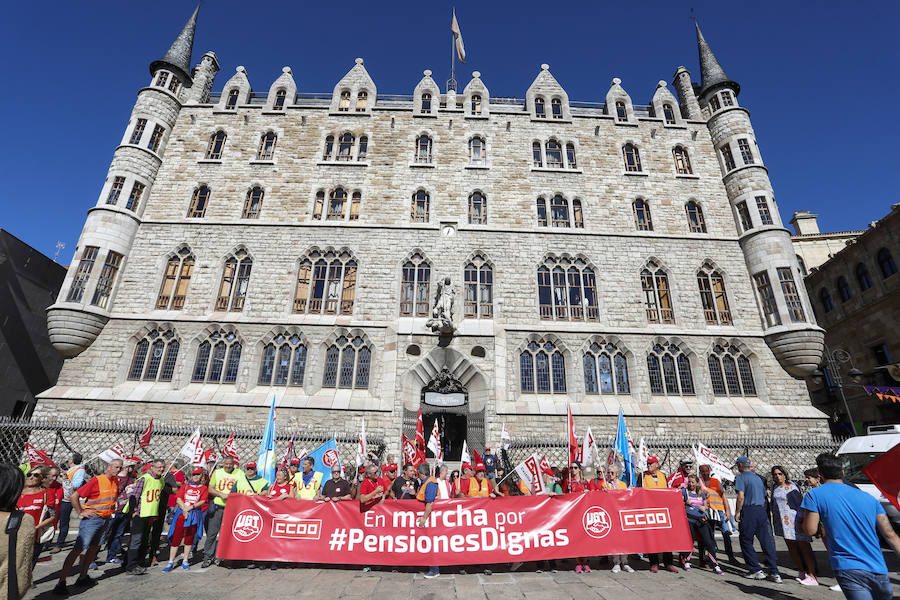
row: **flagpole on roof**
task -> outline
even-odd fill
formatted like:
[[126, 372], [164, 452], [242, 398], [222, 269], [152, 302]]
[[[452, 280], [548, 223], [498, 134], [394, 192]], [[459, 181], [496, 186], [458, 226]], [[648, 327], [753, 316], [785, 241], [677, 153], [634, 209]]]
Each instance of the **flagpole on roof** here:
[[[455, 44], [455, 34], [451, 29], [451, 71], [450, 78], [447, 82], [447, 92], [451, 91], [456, 91], [457, 83], [455, 79], [455, 51], [456, 53]], [[455, 18], [455, 6], [452, 9], [451, 24]]]

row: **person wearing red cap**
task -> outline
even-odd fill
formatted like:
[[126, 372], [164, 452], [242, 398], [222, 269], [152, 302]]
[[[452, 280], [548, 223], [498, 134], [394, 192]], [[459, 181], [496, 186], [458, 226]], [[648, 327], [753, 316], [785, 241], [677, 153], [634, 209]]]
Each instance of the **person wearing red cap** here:
[[[256, 462], [251, 461], [246, 464], [245, 471], [246, 481], [250, 489], [245, 492], [249, 494], [262, 495], [267, 491], [269, 484], [267, 480], [258, 474]], [[244, 490], [238, 490], [243, 493]]]
[[486, 469], [484, 464], [480, 462], [475, 464], [475, 476], [469, 480], [467, 497], [484, 497], [497, 498], [496, 494], [490, 481], [486, 476]]
[[297, 475], [300, 470], [301, 463], [301, 459], [299, 457], [295, 457], [290, 460], [288, 470], [289, 468], [289, 479], [294, 487], [297, 487]]
[[204, 468], [198, 467], [192, 470], [190, 480], [180, 487], [176, 495], [176, 511], [168, 535], [170, 542], [169, 561], [162, 571], [166, 573], [172, 571], [179, 546], [184, 545], [184, 554], [182, 564], [182, 570], [189, 570], [189, 559], [194, 538], [198, 527], [202, 521], [202, 506], [208, 499], [209, 490], [203, 483]]
[[[659, 468], [659, 459], [655, 456], [650, 456], [647, 461], [648, 471], [644, 474], [642, 483], [645, 489], [664, 489], [668, 488], [666, 475]], [[666, 570], [675, 573], [680, 572], [673, 564], [672, 552], [664, 552], [662, 553], [653, 553], [649, 554], [650, 566], [650, 571], [656, 574], [659, 570], [659, 564], [661, 559]]]
[[[378, 478], [378, 484], [382, 486], [384, 490], [390, 491], [396, 478], [398, 467], [396, 463], [389, 463], [381, 466], [382, 476]], [[363, 466], [361, 473], [364, 477], [365, 470]]]
[[474, 471], [471, 464], [465, 461], [461, 466], [463, 473], [455, 483], [456, 485], [453, 496], [459, 498], [468, 496], [469, 487], [471, 479], [474, 477]]

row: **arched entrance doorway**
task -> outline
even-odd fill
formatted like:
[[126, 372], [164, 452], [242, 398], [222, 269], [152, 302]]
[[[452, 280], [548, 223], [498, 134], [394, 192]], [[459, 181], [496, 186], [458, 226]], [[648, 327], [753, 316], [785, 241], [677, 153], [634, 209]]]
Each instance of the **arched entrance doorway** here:
[[[444, 367], [433, 380], [423, 387], [421, 404], [425, 436], [429, 436], [437, 420], [444, 454], [444, 461], [460, 461], [463, 443], [468, 438], [468, 399], [465, 387]], [[430, 448], [426, 453], [429, 459], [435, 458]]]

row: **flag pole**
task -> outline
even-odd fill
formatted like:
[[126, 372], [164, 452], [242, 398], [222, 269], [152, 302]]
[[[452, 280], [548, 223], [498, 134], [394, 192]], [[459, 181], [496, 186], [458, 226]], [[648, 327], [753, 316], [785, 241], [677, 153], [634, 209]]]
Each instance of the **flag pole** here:
[[[455, 35], [451, 30], [451, 71], [450, 78], [447, 82], [447, 92], [451, 91], [456, 91], [455, 68]], [[454, 15], [455, 17], [455, 6], [452, 9], [451, 24]]]

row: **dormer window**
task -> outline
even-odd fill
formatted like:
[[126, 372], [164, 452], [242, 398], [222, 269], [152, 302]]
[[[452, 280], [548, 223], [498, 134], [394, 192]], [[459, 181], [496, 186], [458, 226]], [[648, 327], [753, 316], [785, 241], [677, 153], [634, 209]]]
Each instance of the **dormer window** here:
[[272, 109], [275, 111], [280, 111], [284, 110], [285, 103], [286, 97], [286, 90], [282, 89], [279, 89], [276, 94]]
[[666, 124], [675, 124], [676, 122], [675, 116], [673, 108], [670, 104], [664, 104], [663, 109], [664, 119]]
[[368, 95], [366, 91], [360, 91], [357, 97], [356, 112], [365, 112], [367, 109], [367, 99]]
[[471, 115], [480, 115], [482, 112], [482, 97], [479, 95], [472, 95], [471, 100]]
[[233, 89], [229, 91], [225, 106], [225, 110], [235, 110], [236, 108], [239, 95], [239, 89]]
[[431, 107], [432, 97], [430, 93], [423, 93], [421, 97], [421, 107], [420, 112], [423, 114], [427, 114], [431, 112]]
[[627, 112], [625, 103], [622, 101], [616, 101], [615, 105], [616, 113], [616, 117], [618, 121], [623, 122], [628, 120]]
[[561, 100], [557, 98], [553, 98], [551, 102], [551, 107], [552, 117], [555, 119], [562, 119], [563, 115], [562, 114], [562, 109]]
[[341, 94], [338, 109], [339, 112], [348, 112], [350, 104], [350, 98], [351, 96], [350, 91], [343, 91]]
[[546, 119], [545, 104], [543, 97], [536, 97], [534, 101], [535, 109], [535, 114], [536, 118], [541, 119]]

